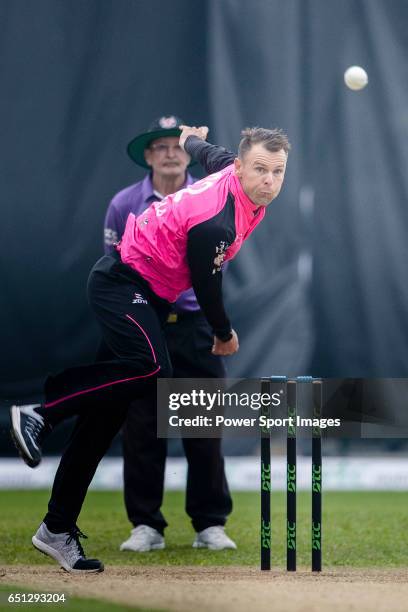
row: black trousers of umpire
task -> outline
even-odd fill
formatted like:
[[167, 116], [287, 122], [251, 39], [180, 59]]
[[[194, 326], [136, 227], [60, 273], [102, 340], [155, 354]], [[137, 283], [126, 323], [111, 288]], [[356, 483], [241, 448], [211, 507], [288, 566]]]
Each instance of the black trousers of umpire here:
[[[156, 409], [147, 398], [135, 402], [130, 406], [123, 429], [124, 471], [124, 488], [126, 509], [130, 521], [134, 526], [145, 524], [157, 529], [162, 535], [167, 523], [160, 509], [163, 501], [165, 464], [167, 452], [167, 440], [157, 438], [156, 432], [157, 428]], [[223, 458], [221, 450], [221, 439], [192, 439], [185, 438], [182, 442], [188, 465], [186, 495], [186, 512], [191, 518], [193, 527], [197, 532], [215, 525], [224, 525], [232, 509], [232, 502], [225, 475]], [[209, 325], [201, 312], [177, 315], [177, 321], [169, 322], [165, 325], [165, 335], [173, 369], [173, 376], [180, 378], [220, 378], [225, 376], [225, 370], [222, 358], [212, 355], [211, 350], [213, 338]]]
[[99, 260], [91, 271], [88, 283], [88, 298], [101, 329], [104, 342], [115, 355], [115, 359], [68, 369], [55, 376], [47, 379], [44, 390], [45, 400], [41, 412], [47, 421], [54, 426], [66, 418], [76, 414], [79, 418], [74, 431], [63, 454], [55, 477], [45, 522], [52, 531], [65, 532], [75, 525], [89, 486], [99, 463], [124, 421], [131, 401], [154, 394], [157, 376], [171, 377], [171, 366], [163, 331], [163, 327], [170, 309], [168, 302], [157, 297], [142, 278], [114, 257], [105, 256]]

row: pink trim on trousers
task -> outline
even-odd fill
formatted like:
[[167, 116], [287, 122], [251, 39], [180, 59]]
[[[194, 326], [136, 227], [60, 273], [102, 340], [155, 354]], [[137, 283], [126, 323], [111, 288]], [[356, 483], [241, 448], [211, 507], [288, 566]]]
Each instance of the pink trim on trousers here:
[[154, 363], [157, 363], [156, 356], [151, 342], [147, 334], [139, 323], [138, 323], [128, 314], [126, 314], [126, 317], [132, 321], [135, 325], [137, 325], [144, 335], [149, 345], [152, 352]]
[[149, 377], [154, 375], [160, 370], [160, 366], [150, 373], [150, 374], [132, 377], [124, 379], [114, 381], [88, 389], [81, 391], [79, 391], [49, 403], [44, 404], [44, 408], [50, 408], [60, 403], [81, 395], [96, 391], [109, 386], [134, 380]]

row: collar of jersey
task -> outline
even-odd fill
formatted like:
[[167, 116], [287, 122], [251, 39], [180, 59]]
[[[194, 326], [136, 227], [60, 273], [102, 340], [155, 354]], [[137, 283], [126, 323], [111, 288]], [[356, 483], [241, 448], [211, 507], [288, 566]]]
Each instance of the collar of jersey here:
[[[152, 180], [152, 176], [150, 172], [145, 177], [142, 182], [142, 195], [143, 199], [146, 203], [150, 203], [150, 201], [157, 201], [157, 197], [154, 191]], [[182, 189], [195, 182], [196, 178], [195, 180], [189, 173], [186, 174], [186, 180], [181, 189]]]

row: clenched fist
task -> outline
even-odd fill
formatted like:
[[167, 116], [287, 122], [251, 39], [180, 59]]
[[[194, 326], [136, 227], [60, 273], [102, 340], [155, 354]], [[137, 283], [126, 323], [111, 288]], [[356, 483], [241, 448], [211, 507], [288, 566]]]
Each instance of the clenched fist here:
[[228, 342], [224, 342], [219, 339], [214, 335], [214, 344], [212, 348], [212, 354], [216, 355], [225, 356], [231, 355], [237, 352], [239, 348], [239, 343], [237, 333], [232, 329], [232, 338]]

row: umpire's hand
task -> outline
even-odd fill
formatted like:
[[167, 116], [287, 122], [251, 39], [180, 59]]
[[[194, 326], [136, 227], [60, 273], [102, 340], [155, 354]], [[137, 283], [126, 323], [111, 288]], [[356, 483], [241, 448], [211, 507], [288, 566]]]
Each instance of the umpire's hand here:
[[224, 356], [231, 355], [237, 352], [239, 348], [239, 343], [237, 333], [232, 329], [232, 338], [228, 342], [224, 342], [219, 339], [214, 335], [214, 344], [212, 348], [212, 354], [217, 355]]
[[188, 136], [195, 136], [205, 141], [207, 137], [209, 129], [207, 126], [203, 126], [199, 127], [192, 126], [180, 125], [181, 134], [179, 138], [179, 144], [184, 150], [184, 143]]

